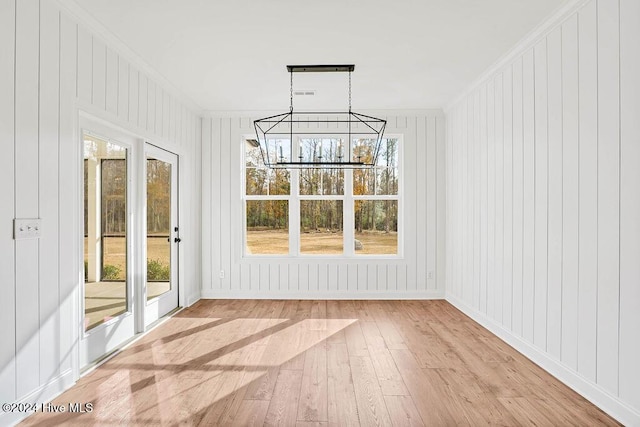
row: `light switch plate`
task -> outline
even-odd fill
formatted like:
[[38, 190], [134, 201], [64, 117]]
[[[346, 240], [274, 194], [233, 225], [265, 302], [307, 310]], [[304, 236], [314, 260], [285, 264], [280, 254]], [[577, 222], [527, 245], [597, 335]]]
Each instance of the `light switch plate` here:
[[40, 238], [41, 234], [41, 219], [37, 218], [33, 219], [14, 219], [14, 240], [25, 239], [31, 239]]

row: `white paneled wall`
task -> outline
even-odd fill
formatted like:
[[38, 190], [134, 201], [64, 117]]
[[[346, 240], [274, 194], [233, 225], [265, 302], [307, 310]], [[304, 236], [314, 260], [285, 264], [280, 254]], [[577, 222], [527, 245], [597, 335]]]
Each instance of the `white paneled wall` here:
[[[243, 258], [242, 163], [243, 136], [253, 134], [253, 117], [211, 117], [203, 120], [203, 154], [202, 159], [203, 181], [203, 247], [203, 278], [202, 297], [209, 298], [426, 298], [444, 296], [445, 164], [445, 124], [442, 112], [435, 111], [411, 115], [389, 115], [386, 135], [403, 135], [403, 198], [404, 258], [395, 260], [373, 259], [336, 259]], [[222, 269], [226, 273], [223, 279], [218, 275]], [[428, 280], [428, 272], [433, 272], [433, 278]]]
[[[199, 298], [199, 250], [200, 138], [201, 120], [192, 110], [96, 36], [50, 0], [0, 0], [0, 161], [0, 402], [14, 402], [23, 399], [43, 402], [75, 381], [72, 365], [79, 333], [77, 292], [82, 282], [79, 241], [81, 198], [81, 145], [77, 126], [79, 109], [136, 134], [148, 141], [180, 153], [183, 185], [181, 195], [183, 210], [183, 277], [187, 294], [185, 300], [190, 303]], [[13, 240], [12, 220], [16, 218], [42, 218], [42, 237], [37, 240]], [[0, 424], [9, 424], [21, 414], [0, 414]]]
[[447, 298], [629, 426], [640, 424], [640, 221], [640, 3], [636, 0], [591, 0], [555, 22], [536, 39], [447, 110]]

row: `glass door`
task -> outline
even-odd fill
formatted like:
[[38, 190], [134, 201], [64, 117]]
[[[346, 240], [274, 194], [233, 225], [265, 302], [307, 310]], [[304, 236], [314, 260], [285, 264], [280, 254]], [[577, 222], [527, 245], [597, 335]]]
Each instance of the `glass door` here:
[[146, 303], [145, 312], [145, 327], [178, 307], [178, 251], [180, 239], [178, 220], [178, 159], [176, 155], [147, 143], [145, 149], [146, 187], [145, 209], [146, 227], [146, 267], [145, 294]]
[[134, 335], [135, 325], [133, 313], [131, 261], [131, 194], [131, 145], [118, 142], [83, 131], [84, 225], [84, 272], [83, 303], [83, 330], [80, 355], [80, 366], [85, 366], [117, 348], [122, 343]]

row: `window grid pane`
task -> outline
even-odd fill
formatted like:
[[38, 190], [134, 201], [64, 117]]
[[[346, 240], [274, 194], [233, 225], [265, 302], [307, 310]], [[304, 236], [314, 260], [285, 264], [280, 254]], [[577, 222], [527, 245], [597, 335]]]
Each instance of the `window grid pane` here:
[[288, 200], [246, 200], [246, 254], [289, 254], [289, 229]]
[[372, 254], [386, 255], [398, 253], [398, 200], [354, 200], [355, 230], [355, 255]]
[[343, 253], [343, 200], [300, 200], [300, 249], [302, 254], [339, 254]]
[[340, 195], [344, 194], [344, 171], [337, 169], [301, 169], [299, 173], [300, 191], [299, 195]]

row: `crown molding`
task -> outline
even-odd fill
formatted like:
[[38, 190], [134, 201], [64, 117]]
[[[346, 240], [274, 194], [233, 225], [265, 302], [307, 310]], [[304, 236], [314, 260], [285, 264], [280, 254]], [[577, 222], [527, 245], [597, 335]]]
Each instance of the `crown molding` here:
[[[353, 110], [353, 112], [372, 115], [385, 116], [404, 116], [408, 117], [415, 116], [427, 116], [444, 117], [444, 110], [440, 108], [429, 108], [427, 109], [363, 109]], [[231, 110], [227, 111], [221, 110], [202, 111], [203, 118], [248, 118], [261, 117], [284, 113], [289, 111], [283, 110]], [[296, 113], [305, 113], [305, 110], [296, 110]]]
[[484, 71], [470, 84], [459, 94], [443, 106], [446, 114], [463, 99], [473, 92], [476, 88], [495, 76], [500, 70], [511, 63], [529, 49], [559, 26], [575, 13], [592, 0], [572, 0], [557, 9], [527, 34], [508, 51]]
[[84, 9], [74, 0], [53, 0], [60, 7], [61, 11], [67, 13], [79, 25], [85, 26], [90, 32], [90, 33], [104, 41], [108, 47], [141, 71], [165, 89], [179, 101], [198, 116], [202, 116], [204, 110], [196, 102], [186, 95], [165, 77], [149, 64], [137, 53], [99, 21], [90, 14]]

